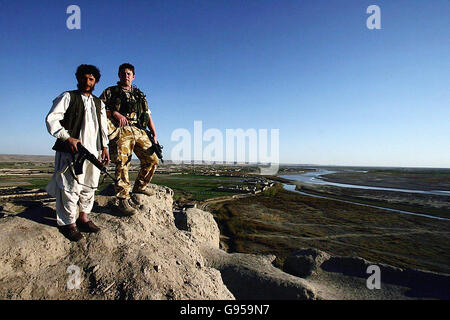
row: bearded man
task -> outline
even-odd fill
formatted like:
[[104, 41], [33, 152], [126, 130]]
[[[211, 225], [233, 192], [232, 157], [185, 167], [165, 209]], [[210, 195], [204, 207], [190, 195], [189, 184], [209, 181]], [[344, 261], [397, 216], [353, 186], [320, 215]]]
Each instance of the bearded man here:
[[[76, 75], [78, 89], [64, 92], [53, 101], [53, 105], [46, 118], [47, 131], [57, 139], [53, 148], [56, 152], [55, 157], [55, 172], [46, 189], [48, 193], [56, 198], [56, 206], [57, 222], [60, 232], [72, 241], [78, 241], [84, 237], [79, 231], [96, 233], [100, 230], [86, 215], [91, 212], [93, 206], [95, 191], [98, 185], [100, 170], [89, 161], [85, 161], [83, 165], [83, 173], [79, 175], [74, 174], [71, 164], [79, 142], [91, 153], [98, 156], [105, 165], [109, 163], [109, 154], [107, 150], [108, 140], [108, 127], [105, 106], [103, 102], [92, 93], [101, 76], [98, 68], [92, 65], [83, 64], [77, 68]], [[79, 216], [76, 220], [77, 211], [79, 211]]]

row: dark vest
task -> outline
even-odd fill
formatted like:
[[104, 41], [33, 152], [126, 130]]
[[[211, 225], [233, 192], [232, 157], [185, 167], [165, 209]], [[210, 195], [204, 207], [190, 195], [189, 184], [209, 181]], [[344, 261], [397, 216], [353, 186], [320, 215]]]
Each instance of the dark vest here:
[[[134, 99], [128, 99], [126, 94], [119, 85], [109, 87], [111, 93], [111, 97], [108, 102], [111, 105], [107, 106], [112, 112], [116, 111], [125, 116], [129, 120], [133, 120], [136, 122], [132, 124], [144, 130], [147, 126], [149, 119], [148, 113], [146, 112], [148, 109], [146, 99], [146, 95], [141, 91], [134, 86], [132, 91], [127, 93]], [[130, 118], [131, 114], [135, 114], [135, 118]]]
[[[64, 118], [60, 122], [63, 127], [68, 131], [70, 137], [74, 138], [79, 139], [81, 128], [84, 118], [85, 109], [81, 94], [78, 90], [69, 91], [70, 97], [69, 106], [64, 114]], [[92, 95], [96, 109], [97, 118], [100, 137], [101, 137], [102, 127], [101, 126], [101, 100], [95, 96]], [[71, 152], [68, 144], [60, 139], [57, 139], [52, 149], [56, 151], [65, 152]], [[100, 139], [101, 147], [104, 148], [101, 138]]]

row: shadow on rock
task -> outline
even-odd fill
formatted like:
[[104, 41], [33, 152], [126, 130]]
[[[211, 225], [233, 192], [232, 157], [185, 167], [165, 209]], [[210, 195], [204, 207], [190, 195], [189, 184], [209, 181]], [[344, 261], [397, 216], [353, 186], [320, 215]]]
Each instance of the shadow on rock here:
[[[450, 275], [445, 274], [441, 274], [425, 271], [413, 269], [403, 269], [381, 264], [377, 264], [380, 269], [381, 283], [389, 284], [409, 288], [404, 294], [408, 297], [416, 297], [427, 298], [446, 299], [450, 299]], [[368, 279], [367, 268], [371, 265], [376, 265], [361, 258], [351, 257], [333, 257], [321, 264], [321, 268], [325, 271], [342, 273], [344, 275]]]
[[49, 207], [44, 207], [41, 201], [18, 201], [14, 203], [26, 207], [24, 211], [16, 216], [24, 218], [35, 222], [53, 227], [57, 227], [56, 214], [55, 210]]
[[122, 214], [118, 208], [118, 201], [115, 196], [103, 195], [96, 195], [95, 198], [94, 205], [92, 210], [93, 212], [107, 214], [113, 216], [118, 217], [122, 216]]
[[380, 274], [381, 284], [403, 287], [407, 290], [403, 293], [406, 297], [417, 298], [450, 299], [450, 275], [442, 273], [437, 273], [414, 269], [403, 269], [380, 263], [376, 264], [359, 257], [349, 257], [331, 256], [326, 253], [316, 249], [301, 249], [291, 254], [286, 260], [284, 266], [284, 271], [298, 277], [307, 278], [312, 275], [325, 271], [331, 273], [340, 274], [345, 276], [366, 279], [373, 273], [367, 272], [369, 266], [376, 265], [380, 268]]

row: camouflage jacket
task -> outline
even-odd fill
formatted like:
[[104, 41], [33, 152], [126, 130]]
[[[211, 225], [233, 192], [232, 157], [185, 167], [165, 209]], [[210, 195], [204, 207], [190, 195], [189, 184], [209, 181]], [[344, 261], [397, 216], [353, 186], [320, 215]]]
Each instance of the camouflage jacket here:
[[114, 122], [116, 121], [112, 114], [116, 111], [126, 117], [130, 124], [135, 125], [140, 128], [145, 129], [149, 121], [149, 116], [151, 113], [149, 109], [145, 94], [137, 88], [133, 86], [131, 90], [122, 89], [119, 85], [111, 86], [104, 90], [100, 97], [104, 102], [108, 111], [109, 118]]

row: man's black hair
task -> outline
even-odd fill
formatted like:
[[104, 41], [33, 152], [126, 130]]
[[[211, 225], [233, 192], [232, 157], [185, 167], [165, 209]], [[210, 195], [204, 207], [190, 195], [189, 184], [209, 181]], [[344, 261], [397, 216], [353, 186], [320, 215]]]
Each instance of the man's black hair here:
[[119, 66], [118, 74], [119, 73], [120, 73], [122, 69], [128, 69], [132, 71], [134, 76], [135, 74], [135, 70], [134, 66], [129, 63], [123, 63], [123, 64]]
[[76, 74], [75, 74], [78, 81], [83, 75], [88, 74], [92, 74], [96, 80], [97, 84], [99, 82], [101, 75], [99, 70], [96, 66], [92, 65], [83, 64], [77, 67]]

